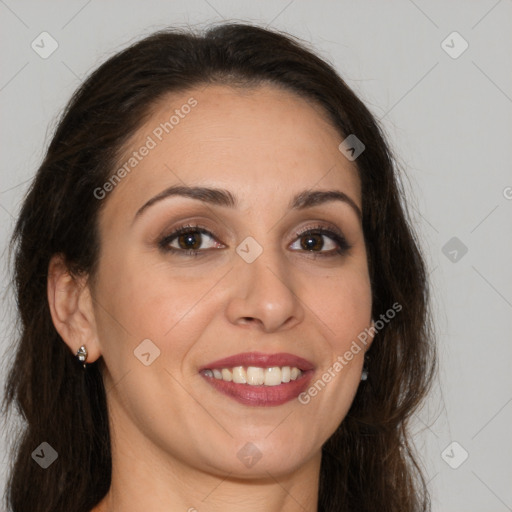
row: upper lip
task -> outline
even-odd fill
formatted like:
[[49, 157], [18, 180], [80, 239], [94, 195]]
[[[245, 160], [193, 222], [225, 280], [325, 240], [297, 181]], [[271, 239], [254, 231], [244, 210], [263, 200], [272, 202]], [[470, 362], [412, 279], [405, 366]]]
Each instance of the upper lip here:
[[287, 353], [282, 353], [268, 354], [257, 352], [252, 352], [248, 353], [241, 353], [211, 362], [201, 367], [200, 371], [207, 369], [215, 369], [230, 368], [240, 366], [269, 367], [281, 367], [285, 366], [296, 367], [302, 371], [313, 370], [314, 366], [310, 361], [295, 355]]

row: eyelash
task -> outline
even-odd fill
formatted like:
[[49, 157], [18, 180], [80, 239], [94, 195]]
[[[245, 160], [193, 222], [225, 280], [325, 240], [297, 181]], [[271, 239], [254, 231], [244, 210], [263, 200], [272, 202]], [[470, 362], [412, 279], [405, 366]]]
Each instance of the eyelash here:
[[[337, 244], [338, 248], [328, 251], [311, 251], [303, 250], [304, 252], [311, 253], [313, 258], [333, 257], [343, 255], [353, 247], [347, 241], [342, 232], [334, 228], [328, 229], [320, 225], [311, 227], [308, 227], [295, 233], [296, 237], [300, 238], [307, 235], [322, 235], [327, 236]], [[170, 234], [163, 237], [158, 243], [159, 248], [164, 252], [178, 254], [182, 256], [191, 256], [196, 257], [211, 249], [178, 249], [169, 245], [173, 241], [181, 235], [193, 233], [199, 233], [207, 235], [217, 241], [216, 237], [205, 227], [200, 225], [185, 225], [176, 229]]]

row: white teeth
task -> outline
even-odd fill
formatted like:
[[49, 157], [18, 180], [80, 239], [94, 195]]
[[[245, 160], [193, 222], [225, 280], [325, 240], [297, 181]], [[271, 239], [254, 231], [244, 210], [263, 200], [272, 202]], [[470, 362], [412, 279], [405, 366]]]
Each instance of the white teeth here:
[[278, 367], [270, 367], [265, 370], [264, 375], [264, 384], [267, 386], [273, 386], [281, 384], [281, 369]]
[[232, 376], [233, 382], [238, 383], [243, 383], [243, 384], [247, 383], [246, 374], [245, 369], [241, 366], [237, 367], [234, 367], [232, 372]]
[[257, 367], [248, 367], [247, 370], [247, 383], [250, 385], [260, 385], [264, 384], [265, 379], [264, 372], [263, 368]]
[[228, 369], [222, 369], [222, 378], [224, 381], [231, 382], [233, 379], [232, 372]]
[[302, 375], [302, 371], [295, 367], [283, 366], [285, 367], [269, 367], [265, 368], [249, 366], [247, 369], [242, 366], [232, 368], [214, 369], [207, 369], [202, 372], [205, 376], [228, 382], [233, 382], [239, 384], [274, 386], [296, 380]]

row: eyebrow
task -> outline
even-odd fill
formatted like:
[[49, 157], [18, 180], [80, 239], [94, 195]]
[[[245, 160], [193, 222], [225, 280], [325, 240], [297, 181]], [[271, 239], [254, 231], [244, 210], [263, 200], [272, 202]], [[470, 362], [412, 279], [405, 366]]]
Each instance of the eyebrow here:
[[[146, 210], [153, 205], [167, 198], [175, 196], [185, 197], [198, 200], [213, 205], [234, 208], [238, 207], [238, 202], [235, 196], [229, 191], [225, 189], [214, 188], [195, 186], [172, 186], [164, 190], [146, 202], [136, 213], [133, 222]], [[301, 210], [322, 204], [335, 201], [339, 201], [349, 205], [355, 212], [360, 220], [362, 219], [362, 213], [355, 201], [342, 191], [334, 190], [324, 190], [316, 191], [306, 190], [295, 195], [290, 202], [288, 206], [289, 209]]]

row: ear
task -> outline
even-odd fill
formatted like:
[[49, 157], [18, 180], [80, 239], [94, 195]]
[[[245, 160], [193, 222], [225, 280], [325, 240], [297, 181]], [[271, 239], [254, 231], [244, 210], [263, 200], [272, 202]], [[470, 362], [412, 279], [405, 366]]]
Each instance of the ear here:
[[86, 348], [88, 353], [86, 363], [95, 362], [101, 355], [101, 351], [98, 338], [91, 293], [87, 280], [87, 276], [77, 277], [71, 274], [66, 264], [65, 259], [60, 253], [51, 258], [48, 269], [47, 292], [48, 300], [53, 323], [57, 331], [74, 355], [83, 344]]
[[372, 317], [370, 326], [367, 330], [368, 334], [368, 337], [365, 344], [365, 353], [369, 350], [374, 340], [377, 333], [374, 319]]

